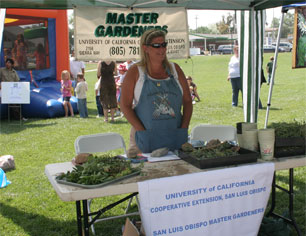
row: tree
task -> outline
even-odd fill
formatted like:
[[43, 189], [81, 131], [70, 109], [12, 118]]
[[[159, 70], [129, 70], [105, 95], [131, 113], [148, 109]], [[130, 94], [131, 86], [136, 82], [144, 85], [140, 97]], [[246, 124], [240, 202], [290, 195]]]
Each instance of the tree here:
[[72, 14], [71, 13], [68, 17], [69, 34], [69, 43], [70, 53], [73, 48], [74, 50], [74, 15]]
[[212, 33], [212, 30], [205, 26], [201, 26], [194, 30], [195, 29], [190, 29], [189, 32], [192, 33], [208, 34]]
[[217, 28], [220, 34], [227, 34], [234, 33], [234, 21], [235, 17], [229, 13], [227, 14], [229, 15], [225, 16], [223, 14], [222, 19], [220, 22], [216, 23]]
[[[294, 14], [290, 13], [285, 13], [287, 14], [284, 14], [282, 30], [281, 34], [281, 38], [287, 38], [288, 36], [288, 34], [293, 34], [294, 22]], [[280, 23], [280, 19], [274, 17], [272, 20], [270, 28], [278, 28]], [[276, 38], [276, 35], [274, 35], [274, 38]]]

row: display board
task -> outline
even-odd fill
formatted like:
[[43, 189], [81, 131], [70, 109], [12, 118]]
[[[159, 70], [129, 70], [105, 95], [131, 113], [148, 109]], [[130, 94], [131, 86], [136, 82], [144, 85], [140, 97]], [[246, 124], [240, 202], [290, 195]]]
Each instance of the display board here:
[[295, 11], [294, 33], [293, 54], [293, 63], [292, 67], [295, 68], [306, 68], [306, 6], [302, 7], [297, 7]]
[[2, 82], [1, 85], [1, 95], [2, 93], [1, 102], [4, 104], [30, 104], [30, 83], [28, 82]]
[[75, 55], [77, 59], [86, 61], [91, 60], [107, 60], [122, 61], [130, 59], [135, 60], [139, 59], [140, 47], [140, 38], [145, 30], [153, 28], [162, 30], [166, 32], [166, 41], [168, 42], [167, 53], [168, 58], [187, 58], [189, 55], [189, 47], [188, 30], [186, 9], [182, 8], [134, 9], [79, 7], [74, 9], [75, 23]]

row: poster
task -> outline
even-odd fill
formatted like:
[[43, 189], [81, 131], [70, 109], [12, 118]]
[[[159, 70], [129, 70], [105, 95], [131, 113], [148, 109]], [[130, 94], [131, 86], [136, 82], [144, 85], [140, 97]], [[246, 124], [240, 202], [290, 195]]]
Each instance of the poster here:
[[295, 11], [294, 34], [293, 53], [293, 68], [306, 68], [306, 6], [302, 7], [297, 7]]
[[28, 82], [2, 82], [1, 85], [1, 103], [4, 104], [30, 104], [30, 83]]
[[112, 60], [116, 61], [135, 60], [139, 59], [140, 47], [140, 38], [145, 30], [153, 28], [160, 29], [166, 32], [166, 41], [168, 42], [167, 51], [167, 55], [169, 59], [178, 58], [187, 58], [189, 55], [189, 47], [188, 30], [186, 9], [182, 8], [146, 9], [101, 8], [85, 7], [77, 7], [74, 9], [75, 35], [75, 55], [77, 59], [86, 61], [93, 60]]
[[140, 211], [142, 221], [146, 234], [154, 236], [161, 235], [204, 236], [202, 235], [224, 236], [235, 236], [239, 235], [248, 236], [257, 236], [269, 197], [275, 168], [273, 163], [264, 163], [209, 171], [170, 177], [150, 180], [138, 183]]

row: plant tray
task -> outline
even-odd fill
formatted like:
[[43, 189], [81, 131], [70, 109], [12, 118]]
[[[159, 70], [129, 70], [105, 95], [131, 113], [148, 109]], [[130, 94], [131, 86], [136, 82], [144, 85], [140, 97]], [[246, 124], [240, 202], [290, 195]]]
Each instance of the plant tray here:
[[305, 155], [305, 147], [275, 147], [274, 153], [274, 157], [278, 158], [285, 157], [301, 155]]
[[248, 163], [257, 162], [257, 160], [260, 156], [261, 155], [257, 152], [252, 151], [241, 148], [240, 147], [239, 154], [239, 155], [228, 157], [221, 157], [209, 158], [201, 160], [195, 158], [190, 156], [188, 152], [179, 151], [179, 157], [183, 160], [191, 164], [200, 169], [204, 169], [217, 167], [233, 165]]
[[60, 180], [58, 175], [56, 178], [55, 179], [58, 183], [72, 186], [77, 187], [79, 187], [89, 189], [100, 188], [108, 185], [113, 184], [120, 181], [136, 176], [140, 174], [140, 171], [137, 171], [135, 172], [125, 176], [105, 182], [101, 183], [102, 184], [90, 185], [80, 184], [66, 181], [64, 180]]
[[295, 137], [285, 138], [275, 137], [275, 147], [305, 147], [305, 138], [301, 137]]

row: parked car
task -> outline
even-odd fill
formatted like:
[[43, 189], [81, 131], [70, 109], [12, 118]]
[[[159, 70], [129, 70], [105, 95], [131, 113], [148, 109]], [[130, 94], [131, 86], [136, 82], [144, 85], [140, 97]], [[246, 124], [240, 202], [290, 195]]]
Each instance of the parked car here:
[[[283, 48], [285, 51], [286, 52], [291, 52], [292, 50], [292, 44], [288, 42], [280, 42], [279, 46]], [[276, 46], [276, 43], [271, 44], [274, 46]]]
[[220, 45], [217, 50], [219, 52], [217, 53], [224, 54], [232, 54], [233, 52], [233, 47], [235, 46], [231, 45]]
[[[264, 52], [264, 53], [273, 52], [275, 52], [276, 47], [272, 45], [265, 45], [263, 46]], [[281, 47], [279, 47], [278, 50], [278, 52], [286, 52], [284, 51], [286, 50]]]

